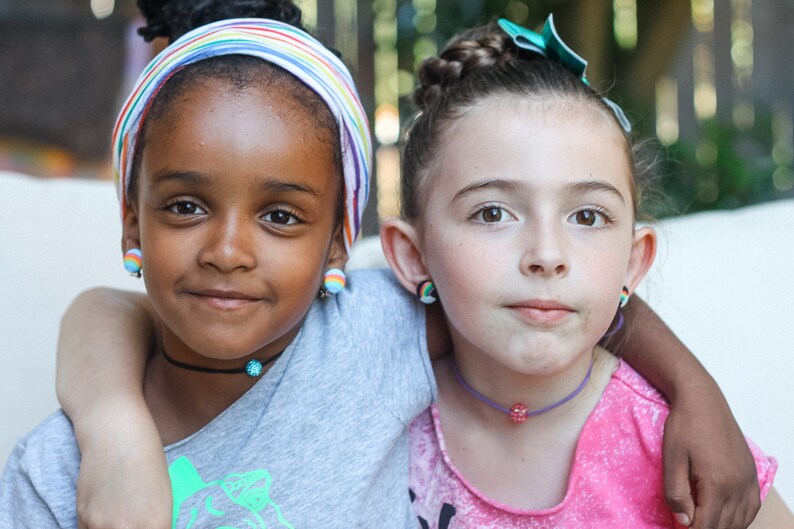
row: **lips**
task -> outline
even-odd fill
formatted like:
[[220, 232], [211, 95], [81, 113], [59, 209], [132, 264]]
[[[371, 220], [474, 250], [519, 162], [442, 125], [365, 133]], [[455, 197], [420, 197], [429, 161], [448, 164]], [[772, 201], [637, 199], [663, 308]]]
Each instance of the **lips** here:
[[262, 298], [241, 291], [229, 289], [202, 289], [200, 290], [189, 290], [188, 294], [192, 296], [200, 302], [212, 308], [224, 310], [234, 310], [247, 307], [262, 301]]
[[544, 300], [536, 299], [508, 305], [508, 308], [515, 312], [528, 321], [539, 324], [554, 324], [560, 322], [577, 311], [566, 305], [550, 300]]

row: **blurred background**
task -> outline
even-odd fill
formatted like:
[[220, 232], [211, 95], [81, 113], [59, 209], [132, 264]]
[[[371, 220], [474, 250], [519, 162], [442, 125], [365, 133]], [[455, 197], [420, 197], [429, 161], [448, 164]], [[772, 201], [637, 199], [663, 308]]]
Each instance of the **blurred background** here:
[[[592, 86], [605, 91], [625, 109], [640, 136], [657, 138], [662, 154], [663, 191], [671, 198], [664, 208], [651, 212], [657, 216], [734, 207], [794, 196], [794, 69], [789, 62], [794, 43], [794, 3], [790, 0], [299, 0], [308, 25], [323, 42], [340, 50], [353, 72], [369, 114], [376, 142], [376, 186], [364, 228], [372, 234], [379, 219], [397, 214], [400, 135], [414, 113], [409, 98], [417, 65], [459, 30], [503, 16], [537, 30], [551, 12], [562, 39], [589, 61], [588, 73]], [[109, 136], [115, 115], [133, 79], [163, 43], [144, 44], [135, 29], [142, 25], [133, 0], [0, 0], [0, 170], [16, 171], [43, 177], [109, 179]]]

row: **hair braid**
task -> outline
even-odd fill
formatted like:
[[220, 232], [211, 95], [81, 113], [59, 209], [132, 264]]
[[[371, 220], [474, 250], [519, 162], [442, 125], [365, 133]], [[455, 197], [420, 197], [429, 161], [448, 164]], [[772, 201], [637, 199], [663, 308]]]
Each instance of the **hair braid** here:
[[449, 88], [457, 84], [472, 72], [492, 66], [501, 65], [515, 58], [515, 46], [506, 34], [499, 32], [492, 32], [496, 25], [490, 25], [465, 32], [438, 56], [426, 59], [421, 65], [418, 72], [419, 87], [415, 90], [413, 98], [415, 105], [424, 112], [446, 93]]

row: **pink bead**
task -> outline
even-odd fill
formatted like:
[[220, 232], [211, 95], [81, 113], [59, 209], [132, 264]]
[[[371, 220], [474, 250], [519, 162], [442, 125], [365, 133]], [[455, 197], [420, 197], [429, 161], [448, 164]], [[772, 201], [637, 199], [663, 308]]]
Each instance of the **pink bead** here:
[[515, 423], [523, 423], [527, 418], [528, 408], [524, 405], [520, 403], [517, 403], [510, 407], [509, 419]]

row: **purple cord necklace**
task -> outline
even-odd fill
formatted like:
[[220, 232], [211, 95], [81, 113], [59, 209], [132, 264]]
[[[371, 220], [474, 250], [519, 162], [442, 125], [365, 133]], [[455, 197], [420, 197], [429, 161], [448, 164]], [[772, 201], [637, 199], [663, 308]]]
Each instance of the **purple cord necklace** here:
[[585, 377], [578, 387], [572, 392], [559, 401], [538, 410], [530, 411], [523, 403], [517, 403], [508, 408], [504, 407], [478, 392], [467, 383], [460, 374], [455, 361], [453, 358], [452, 365], [453, 372], [458, 382], [462, 385], [465, 390], [478, 400], [491, 407], [508, 415], [509, 419], [513, 422], [517, 424], [523, 423], [528, 417], [544, 413], [562, 405], [574, 398], [583, 390], [591, 375], [595, 359], [591, 362]]

